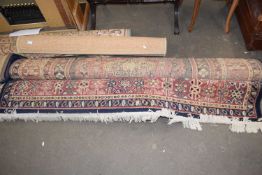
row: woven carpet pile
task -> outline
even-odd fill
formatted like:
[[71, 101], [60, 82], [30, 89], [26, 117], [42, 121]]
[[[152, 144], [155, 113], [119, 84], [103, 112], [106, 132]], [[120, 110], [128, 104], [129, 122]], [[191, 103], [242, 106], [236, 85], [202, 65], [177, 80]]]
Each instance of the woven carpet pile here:
[[6, 120], [18, 119], [31, 120], [76, 120], [109, 121], [144, 121], [149, 120], [154, 121], [161, 116], [170, 118], [170, 123], [177, 122], [182, 122], [185, 127], [202, 130], [198, 122], [236, 124], [230, 128], [238, 132], [246, 131], [251, 132], [256, 132], [262, 128], [259, 119], [261, 115], [259, 106], [262, 75], [262, 66], [260, 61], [254, 59], [206, 58], [141, 58], [111, 57], [66, 57], [62, 58], [42, 58], [32, 59], [20, 58], [13, 62], [7, 71], [10, 79], [1, 85], [0, 105], [1, 119]]

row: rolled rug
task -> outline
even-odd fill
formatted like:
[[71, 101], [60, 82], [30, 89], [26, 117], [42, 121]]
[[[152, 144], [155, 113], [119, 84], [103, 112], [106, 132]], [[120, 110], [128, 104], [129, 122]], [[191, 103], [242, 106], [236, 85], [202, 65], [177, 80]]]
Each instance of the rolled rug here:
[[19, 59], [20, 59], [20, 56], [19, 56], [15, 54], [8, 54], [6, 55], [0, 55], [0, 83], [5, 82], [7, 82], [9, 80], [10, 76], [9, 72], [10, 68], [10, 67], [12, 64], [14, 62]]
[[105, 58], [101, 57], [62, 57], [60, 58], [25, 59], [16, 60], [10, 67], [9, 74], [12, 79], [21, 80], [67, 80], [99, 79], [108, 78], [118, 78], [120, 77], [125, 78], [136, 77], [155, 78], [159, 77], [166, 78], [187, 79], [214, 80], [245, 81], [258, 81], [262, 80], [262, 65], [259, 60], [254, 59], [216, 58], [164, 58], [152, 57], [148, 58], [142, 57], [109, 57]]
[[11, 53], [15, 53], [17, 52], [16, 47], [16, 41], [17, 37], [10, 37], [6, 35], [0, 35], [0, 56], [7, 55]]
[[[122, 37], [131, 36], [131, 32], [130, 29], [107, 29], [103, 30], [96, 30], [84, 31], [70, 30], [66, 30], [46, 31], [42, 31], [37, 35], [48, 36], [117, 36]], [[17, 53], [16, 48], [16, 42], [17, 36], [11, 37], [7, 35], [0, 35], [0, 55], [5, 55], [9, 53]]]
[[15, 46], [16, 42], [16, 38], [12, 38], [5, 35], [0, 37], [0, 82], [3, 82], [7, 80], [6, 76], [6, 72], [8, 69], [7, 67], [11, 64], [12, 60], [11, 57], [12, 53], [16, 52], [16, 48]]
[[[129, 29], [106, 29], [98, 30], [80, 31], [71, 29], [69, 30], [64, 30], [46, 31], [42, 31], [38, 34], [40, 35], [47, 36], [104, 36], [121, 37], [126, 37], [131, 36], [131, 30]], [[35, 58], [52, 57], [56, 57], [63, 56], [60, 54], [49, 54], [43, 53], [39, 54], [35, 53], [34, 54], [30, 53], [30, 54], [25, 53], [23, 54], [20, 53], [20, 55], [21, 55], [28, 58]]]
[[17, 53], [34, 53], [57, 54], [79, 54], [102, 55], [135, 55], [158, 56], [163, 56], [166, 54], [167, 48], [166, 38], [139, 37], [124, 37], [94, 36], [51, 36], [35, 35], [30, 36], [18, 36], [16, 44]]
[[40, 35], [48, 35], [52, 36], [56, 35], [61, 36], [118, 36], [122, 37], [131, 36], [131, 30], [129, 29], [110, 29], [94, 30], [82, 31], [74, 30], [70, 29], [72, 30], [65, 30], [47, 31], [42, 31], [41, 30]]
[[[94, 58], [74, 58], [22, 59], [14, 62], [10, 68], [9, 72], [12, 79], [3, 86], [0, 98], [0, 121], [8, 121], [17, 119], [39, 121], [70, 120], [81, 121], [85, 120], [98, 121], [131, 121], [135, 120], [142, 121], [150, 120], [155, 121], [159, 116], [170, 118], [169, 124], [182, 122], [184, 127], [201, 130], [200, 122], [220, 124], [229, 124], [232, 131], [239, 132], [257, 132], [262, 129], [260, 103], [262, 95], [261, 87], [262, 75], [262, 65], [260, 61], [255, 59], [217, 58], [185, 58], [181, 59], [171, 58]], [[144, 112], [150, 112], [149, 117]]]
[[[114, 36], [123, 37], [129, 36], [132, 34], [131, 33], [130, 29], [106, 29], [104, 30], [96, 30], [84, 31], [70, 30], [66, 30], [46, 31], [42, 31], [37, 35], [50, 36], [111, 36], [116, 37]], [[6, 55], [14, 53], [17, 53], [16, 47], [16, 43], [17, 37], [10, 37], [7, 35], [0, 35], [0, 56], [2, 55]], [[58, 54], [22, 54], [20, 53], [18, 54], [28, 58], [50, 57], [61, 56]]]
[[4, 82], [6, 79], [5, 74], [5, 70], [6, 72], [7, 67], [11, 54], [7, 54], [9, 55], [0, 55], [0, 82]]

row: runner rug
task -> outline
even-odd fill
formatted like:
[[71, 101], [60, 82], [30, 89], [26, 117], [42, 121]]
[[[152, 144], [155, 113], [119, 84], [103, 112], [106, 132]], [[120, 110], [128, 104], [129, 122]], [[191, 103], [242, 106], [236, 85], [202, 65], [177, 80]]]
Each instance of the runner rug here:
[[208, 58], [137, 58], [115, 57], [65, 57], [63, 58], [48, 58], [28, 59], [20, 58], [13, 62], [7, 71], [8, 79], [1, 87], [0, 106], [1, 120], [13, 120], [18, 119], [40, 121], [66, 120], [89, 121], [102, 121], [106, 122], [115, 121], [155, 121], [160, 117], [168, 117], [170, 123], [182, 122], [185, 127], [198, 130], [202, 129], [200, 123], [217, 123], [230, 124], [232, 132], [257, 132], [262, 129], [260, 106], [261, 94], [262, 66], [259, 60], [252, 59]]

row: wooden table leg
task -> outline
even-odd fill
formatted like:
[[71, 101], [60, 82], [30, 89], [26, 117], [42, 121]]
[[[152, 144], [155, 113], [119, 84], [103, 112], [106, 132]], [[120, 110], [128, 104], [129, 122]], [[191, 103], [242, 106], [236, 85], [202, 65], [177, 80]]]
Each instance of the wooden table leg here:
[[90, 6], [91, 16], [91, 30], [95, 30], [96, 28], [96, 5], [94, 1], [95, 0], [88, 0]]
[[192, 31], [196, 20], [196, 18], [198, 15], [201, 2], [201, 0], [195, 0], [193, 13], [190, 25], [189, 24], [188, 31], [191, 32]]
[[180, 0], [175, 0], [174, 5], [174, 34], [177, 35], [180, 33], [179, 26], [178, 17], [179, 19], [179, 6]]
[[233, 2], [230, 8], [226, 21], [225, 29], [225, 33], [228, 33], [230, 30], [230, 25], [232, 17], [239, 2], [239, 0], [233, 0]]

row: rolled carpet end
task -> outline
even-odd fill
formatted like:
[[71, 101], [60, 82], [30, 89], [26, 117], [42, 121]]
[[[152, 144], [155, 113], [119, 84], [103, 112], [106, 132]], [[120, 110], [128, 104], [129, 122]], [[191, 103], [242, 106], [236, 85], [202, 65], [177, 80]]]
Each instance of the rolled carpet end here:
[[17, 49], [18, 53], [35, 53], [58, 54], [80, 54], [103, 55], [132, 55], [155, 56], [165, 56], [167, 49], [167, 43], [166, 38], [139, 37], [126, 37], [92, 36], [50, 36], [35, 35], [31, 36], [22, 36], [18, 37], [17, 42]]

